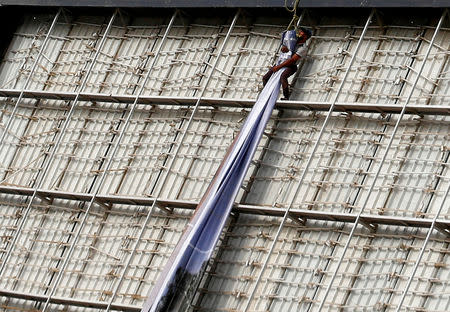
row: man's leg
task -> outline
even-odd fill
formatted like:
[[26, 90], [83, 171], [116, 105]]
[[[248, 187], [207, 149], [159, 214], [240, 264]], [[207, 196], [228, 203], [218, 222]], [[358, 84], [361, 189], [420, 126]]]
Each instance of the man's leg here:
[[265, 86], [269, 80], [273, 73], [272, 69], [268, 69], [270, 70], [263, 76], [263, 86]]
[[288, 77], [289, 77], [294, 74], [297, 70], [297, 66], [295, 65], [287, 67], [286, 68], [282, 74], [280, 79], [281, 81], [283, 92], [284, 97], [285, 99], [289, 99], [290, 94], [289, 89]]

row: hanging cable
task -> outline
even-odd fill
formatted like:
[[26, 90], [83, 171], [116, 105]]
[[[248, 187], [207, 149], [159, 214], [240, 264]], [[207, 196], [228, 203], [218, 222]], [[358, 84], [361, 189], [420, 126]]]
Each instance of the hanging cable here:
[[293, 17], [286, 30], [290, 30], [293, 29], [297, 30], [297, 23], [299, 19], [299, 17], [296, 13], [300, 0], [295, 0], [293, 7], [290, 9], [287, 4], [287, 1], [289, 0], [285, 0], [285, 8], [288, 12], [293, 13]]

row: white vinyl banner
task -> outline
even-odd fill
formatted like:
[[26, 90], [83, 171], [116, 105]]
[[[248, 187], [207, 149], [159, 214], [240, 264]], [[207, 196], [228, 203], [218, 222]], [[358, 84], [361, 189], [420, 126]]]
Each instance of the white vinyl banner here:
[[244, 123], [238, 135], [228, 150], [211, 184], [198, 205], [194, 214], [148, 297], [141, 312], [170, 311], [175, 311], [179, 312], [187, 310], [200, 281], [205, 267], [216, 245], [243, 180], [245, 176], [264, 130], [271, 115], [279, 94], [280, 86], [280, 77], [285, 68], [274, 73], [260, 94], [255, 104]]

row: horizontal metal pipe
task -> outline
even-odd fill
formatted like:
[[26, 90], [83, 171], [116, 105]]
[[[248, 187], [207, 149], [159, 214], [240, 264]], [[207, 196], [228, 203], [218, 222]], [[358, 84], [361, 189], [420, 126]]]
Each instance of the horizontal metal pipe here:
[[[87, 307], [95, 308], [100, 309], [104, 309], [108, 306], [107, 302], [94, 301], [90, 301], [71, 298], [63, 297], [50, 297], [50, 303], [55, 304], [63, 304], [72, 306]], [[44, 302], [47, 300], [47, 296], [30, 293], [27, 293], [0, 289], [0, 296], [27, 300], [40, 302]], [[112, 310], [123, 311], [128, 311], [132, 312], [136, 311], [140, 311], [141, 308], [136, 306], [117, 304], [112, 304], [111, 307]]]
[[[337, 102], [334, 107], [334, 111], [339, 112], [358, 112], [381, 113], [400, 113], [402, 109], [401, 105], [390, 104], [347, 102]], [[157, 96], [147, 96], [141, 95], [139, 98], [139, 104], [154, 105], [167, 105], [190, 106], [195, 106], [199, 97], [179, 97]], [[136, 96], [127, 95], [92, 93], [80, 93], [78, 97], [78, 101], [89, 101], [113, 103], [122, 103], [126, 104], [135, 102]], [[332, 103], [315, 101], [299, 101], [292, 100], [288, 101], [278, 101], [276, 107], [282, 109], [289, 109], [321, 111], [328, 111]], [[254, 106], [255, 99], [230, 99], [207, 97], [203, 97], [199, 106], [228, 107], [237, 107], [250, 108]], [[405, 114], [432, 115], [450, 115], [450, 106], [446, 105], [410, 105], [405, 108]], [[24, 98], [40, 99], [59, 100], [69, 101], [74, 100], [77, 95], [75, 92], [65, 92], [33, 91], [27, 90], [22, 93]], [[14, 98], [20, 96], [20, 90], [6, 89], [0, 89], [0, 96], [9, 97]]]
[[[433, 219], [383, 215], [361, 214], [361, 222], [369, 227], [372, 225], [379, 225], [379, 224], [420, 228], [428, 228], [431, 226]], [[306, 220], [304, 219], [353, 223], [358, 215], [346, 213], [317, 211], [304, 209], [290, 209], [290, 218]], [[152, 206], [156, 198], [147, 197], [98, 194], [94, 197], [99, 204], [116, 204], [146, 206]], [[285, 212], [285, 208], [281, 207], [270, 207], [255, 205], [239, 204], [235, 204], [232, 212], [249, 214], [281, 217]], [[94, 196], [93, 194], [37, 189], [36, 196], [47, 199], [59, 199], [83, 201], [91, 201]], [[157, 199], [156, 206], [163, 208], [173, 208], [193, 210], [197, 207], [198, 202], [194, 201], [163, 199]], [[0, 194], [10, 194], [24, 196], [32, 196], [34, 189], [22, 187], [0, 186]], [[449, 235], [450, 225], [450, 220], [441, 219], [436, 220], [436, 227]]]

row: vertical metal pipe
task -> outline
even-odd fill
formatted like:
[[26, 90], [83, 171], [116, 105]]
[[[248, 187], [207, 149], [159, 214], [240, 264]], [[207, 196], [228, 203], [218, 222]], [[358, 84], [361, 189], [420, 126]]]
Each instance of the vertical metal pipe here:
[[[413, 279], [415, 275], [424, 253], [429, 240], [433, 231], [435, 227], [436, 222], [440, 214], [450, 190], [450, 182], [446, 191], [439, 208], [433, 219], [425, 240], [415, 263], [413, 271], [408, 280], [407, 284], [402, 293], [400, 301], [396, 309], [396, 312], [399, 312], [402, 306], [411, 285]], [[445, 10], [437, 26], [423, 61], [418, 76], [419, 77], [424, 67], [425, 63], [430, 51], [433, 44], [435, 38], [448, 11]], [[414, 90], [413, 87], [410, 96], [411, 96]], [[408, 100], [411, 98], [409, 96]]]
[[[185, 138], [190, 126], [197, 111], [200, 103], [203, 98], [204, 93], [215, 70], [217, 66], [218, 62], [230, 35], [237, 21], [240, 12], [239, 9], [237, 13], [236, 13], [228, 31], [220, 49], [218, 53], [218, 56], [213, 64], [211, 72], [205, 84], [205, 86], [202, 90], [197, 100], [193, 110], [188, 121], [186, 128], [180, 140], [180, 144], [178, 144], [170, 163], [167, 169], [166, 174], [162, 180], [161, 184], [165, 184], [169, 173], [173, 166], [174, 161], [179, 152], [181, 146], [181, 142], [183, 142]], [[159, 198], [162, 188], [155, 197], [155, 201], [152, 207], [152, 209], [156, 202]]]
[[34, 73], [36, 67], [46, 46], [52, 32], [62, 11], [62, 8], [60, 8], [54, 18], [52, 23], [42, 44], [38, 55], [33, 64], [30, 72], [26, 80], [25, 84], [24, 84], [10, 116], [5, 127], [2, 135], [0, 139], [0, 146], [2, 146], [5, 137], [8, 130], [11, 125], [13, 118], [22, 99], [25, 91]]
[[98, 48], [90, 65], [86, 75], [78, 92], [67, 115], [62, 128], [59, 134], [51, 152], [49, 156], [44, 163], [43, 168], [38, 174], [36, 180], [37, 182], [34, 188], [33, 193], [26, 208], [24, 213], [23, 213], [21, 221], [16, 231], [16, 234], [13, 239], [11, 243], [4, 259], [0, 268], [0, 277], [3, 272], [7, 262], [11, 255], [14, 246], [23, 227], [25, 221], [31, 209], [32, 203], [36, 196], [38, 190], [41, 186], [48, 171], [51, 162], [59, 145], [67, 127], [76, 105], [80, 94], [86, 84], [94, 64], [105, 41], [106, 35], [109, 31], [111, 27], [118, 10], [116, 10], [113, 15], [109, 23], [107, 28]]
[[[62, 138], [69, 123], [75, 107], [77, 103], [81, 92], [84, 88], [87, 82], [94, 65], [99, 54], [106, 40], [108, 34], [111, 28], [117, 14], [118, 10], [117, 8], [113, 14], [110, 20], [103, 36], [97, 49], [90, 65], [82, 83], [72, 104], [68, 114], [61, 130], [59, 134], [58, 138], [48, 159], [38, 184], [35, 188], [33, 194], [27, 207], [26, 212], [23, 217], [20, 227], [15, 238], [16, 240], [20, 233], [27, 215], [31, 209], [32, 202], [36, 196], [37, 191], [42, 184], [47, 173], [50, 164], [60, 143]], [[49, 304], [51, 298], [54, 293], [62, 275], [63, 274], [68, 257], [67, 257], [63, 263], [63, 266], [59, 272], [49, 295], [45, 303], [44, 307], [42, 311], [46, 311]], [[8, 254], [10, 255], [12, 248], [11, 248]], [[71, 249], [74, 248], [72, 244]], [[15, 244], [10, 244], [12, 246]]]
[[251, 291], [243, 311], [245, 312], [249, 309], [251, 301], [255, 294], [258, 285], [267, 266], [270, 256], [274, 249], [276, 243], [283, 227], [286, 221], [293, 204], [297, 196], [304, 179], [314, 157], [316, 151], [323, 135], [325, 129], [330, 119], [336, 103], [347, 77], [361, 44], [375, 11], [373, 8], [367, 20], [364, 28], [351, 59], [343, 78], [339, 86], [328, 112], [320, 131], [317, 139], [310, 155], [308, 159], [299, 181], [293, 197], [287, 208], [279, 226], [269, 250], [269, 252], [264, 261], [257, 279]]
[[[284, 191], [287, 187], [288, 190], [293, 180], [287, 181], [280, 186], [278, 190], [272, 205], [272, 208], [276, 208], [276, 205], [281, 196], [285, 196], [286, 195]], [[279, 46], [271, 59], [272, 64], [276, 62], [278, 56], [282, 45], [281, 41]], [[246, 191], [241, 199], [240, 204], [244, 204], [252, 186], [251, 184], [246, 190]], [[301, 14], [296, 25], [299, 27], [303, 20], [305, 13], [303, 9]], [[259, 167], [251, 174], [250, 181], [258, 174]], [[259, 159], [262, 161], [266, 154], [266, 149], [264, 148], [261, 154]], [[273, 128], [273, 133], [277, 129], [279, 124], [279, 120], [277, 120]], [[268, 141], [265, 146], [268, 147], [272, 139], [269, 135]], [[282, 113], [280, 109], [277, 117], [279, 118]], [[248, 284], [248, 280], [244, 285], [244, 287]], [[251, 257], [251, 253], [249, 257]]]
[[406, 107], [409, 103], [419, 79], [423, 71], [426, 60], [428, 57], [432, 47], [437, 34], [440, 28], [447, 11], [445, 11], [441, 17], [434, 33], [431, 41], [425, 55], [421, 66], [417, 74], [417, 76], [411, 88], [411, 90], [405, 102], [399, 115], [391, 136], [387, 146], [377, 170], [372, 183], [366, 196], [362, 206], [356, 218], [349, 235], [335, 270], [333, 273], [331, 280], [327, 288], [318, 310], [319, 312], [323, 308], [326, 299], [329, 293], [333, 283], [344, 257], [349, 245], [360, 219], [362, 213], [367, 205], [369, 197], [370, 197], [382, 168], [392, 144], [402, 118], [405, 113]]
[[[186, 135], [193, 120], [194, 115], [197, 111], [205, 90], [209, 82], [212, 75], [217, 67], [218, 61], [233, 30], [241, 10], [238, 10], [234, 17], [229, 29], [218, 53], [218, 56], [213, 64], [211, 72], [204, 87], [201, 92], [197, 100], [194, 108], [192, 112], [185, 130], [176, 149], [173, 157], [168, 167], [165, 175], [161, 183], [164, 184], [173, 165], [174, 161], [177, 156], [180, 149], [181, 143], [183, 142]], [[138, 245], [141, 239], [152, 212], [157, 204], [162, 189], [161, 188], [155, 197], [154, 201], [149, 209], [145, 219], [139, 231], [138, 235], [124, 269], [121, 276], [120, 282], [116, 288], [115, 293], [117, 293], [124, 276], [134, 255]], [[112, 302], [112, 298], [108, 306], [109, 310]]]
[[413, 279], [420, 263], [426, 248], [428, 242], [430, 238], [440, 213], [449, 194], [450, 188], [450, 184], [449, 184], [439, 208], [435, 216], [432, 221], [431, 225], [429, 229], [425, 240], [422, 247], [421, 248], [419, 255], [415, 263], [413, 271], [409, 278], [406, 286], [402, 293], [402, 296], [398, 305], [395, 311], [399, 312], [407, 293], [408, 292], [411, 285]]
[[[120, 143], [127, 128], [130, 119], [133, 114], [136, 107], [139, 99], [145, 87], [146, 83], [150, 76], [150, 74], [155, 65], [164, 44], [172, 27], [178, 12], [177, 9], [172, 16], [170, 21], [166, 29], [162, 39], [158, 47], [154, 57], [147, 72], [146, 76], [141, 86], [135, 99], [131, 110], [127, 117], [125, 124], [115, 145], [114, 149], [106, 167], [103, 172], [102, 177], [98, 185], [97, 190], [90, 204], [91, 205], [95, 198], [105, 177], [108, 170]], [[106, 311], [110, 311], [113, 302], [116, 296], [125, 274], [126, 269], [128, 266], [131, 259], [131, 255], [125, 265], [120, 278], [115, 288], [107, 306]]]

